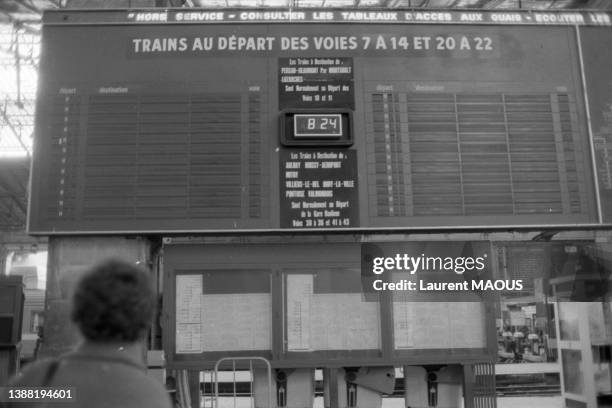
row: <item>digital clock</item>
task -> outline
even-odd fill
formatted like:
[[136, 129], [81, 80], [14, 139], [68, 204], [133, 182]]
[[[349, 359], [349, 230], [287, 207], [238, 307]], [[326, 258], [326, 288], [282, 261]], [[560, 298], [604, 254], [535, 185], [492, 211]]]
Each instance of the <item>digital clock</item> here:
[[299, 138], [321, 137], [328, 138], [338, 138], [342, 136], [342, 114], [294, 114], [293, 118], [294, 130], [294, 137]]
[[297, 109], [295, 110], [286, 110], [281, 112], [280, 121], [281, 141], [283, 145], [292, 146], [300, 145], [305, 146], [350, 146], [353, 142], [351, 131], [352, 119], [352, 111], [348, 109]]

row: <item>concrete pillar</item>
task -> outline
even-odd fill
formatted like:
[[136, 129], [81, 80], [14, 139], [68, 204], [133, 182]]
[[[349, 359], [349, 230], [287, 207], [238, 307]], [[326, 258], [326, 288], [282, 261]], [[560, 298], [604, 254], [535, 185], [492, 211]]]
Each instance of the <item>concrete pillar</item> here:
[[91, 265], [111, 257], [135, 263], [139, 262], [149, 266], [150, 256], [150, 242], [143, 238], [110, 237], [53, 237], [49, 237], [44, 330], [44, 339], [41, 349], [41, 356], [46, 357], [59, 355], [72, 349], [80, 340], [76, 327], [70, 322], [70, 301], [73, 289], [78, 279]]

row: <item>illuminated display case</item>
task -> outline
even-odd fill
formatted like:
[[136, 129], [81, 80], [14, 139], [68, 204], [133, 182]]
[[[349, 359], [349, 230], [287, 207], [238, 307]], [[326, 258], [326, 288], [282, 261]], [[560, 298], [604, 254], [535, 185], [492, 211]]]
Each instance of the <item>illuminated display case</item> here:
[[[317, 367], [331, 364], [346, 365], [396, 365], [404, 363], [419, 363], [438, 364], [492, 361], [496, 357], [492, 299], [470, 292], [455, 298], [444, 293], [400, 296], [388, 292], [366, 293], [359, 259], [363, 256], [361, 243], [348, 239], [342, 239], [338, 242], [326, 244], [291, 242], [260, 244], [218, 244], [203, 245], [176, 240], [164, 246], [165, 289], [164, 294], [164, 322], [166, 331], [176, 335], [166, 337], [164, 346], [170, 367], [211, 367], [220, 357], [237, 356], [261, 356], [269, 359], [274, 367]], [[434, 254], [460, 252], [473, 244], [436, 242], [424, 246], [418, 243], [381, 243], [379, 247], [387, 252], [400, 248]], [[488, 243], [480, 243], [476, 247], [488, 252]]]

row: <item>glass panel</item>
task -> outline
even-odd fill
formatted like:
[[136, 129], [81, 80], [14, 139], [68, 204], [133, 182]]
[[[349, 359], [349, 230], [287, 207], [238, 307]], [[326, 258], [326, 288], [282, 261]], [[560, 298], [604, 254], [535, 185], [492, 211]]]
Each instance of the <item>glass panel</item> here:
[[607, 338], [606, 329], [606, 324], [604, 310], [604, 304], [600, 302], [593, 302], [588, 304], [588, 315], [590, 332], [591, 342], [593, 344], [601, 344], [606, 343]]
[[286, 283], [286, 350], [292, 352], [306, 352], [336, 350], [376, 350], [381, 348], [380, 307], [379, 301], [366, 301], [361, 292], [360, 270], [345, 268], [331, 268], [329, 269], [318, 269], [316, 273], [306, 270], [292, 270], [285, 275]]
[[586, 404], [583, 402], [577, 401], [570, 399], [565, 398], [565, 407], [568, 408], [587, 408], [587, 404]]
[[578, 303], [559, 302], [559, 312], [561, 340], [567, 340], [576, 341], [580, 340], [579, 328]]
[[562, 352], [563, 375], [565, 392], [568, 392], [579, 395], [583, 393], [583, 375], [581, 362], [582, 358], [581, 352], [576, 350], [564, 350]]

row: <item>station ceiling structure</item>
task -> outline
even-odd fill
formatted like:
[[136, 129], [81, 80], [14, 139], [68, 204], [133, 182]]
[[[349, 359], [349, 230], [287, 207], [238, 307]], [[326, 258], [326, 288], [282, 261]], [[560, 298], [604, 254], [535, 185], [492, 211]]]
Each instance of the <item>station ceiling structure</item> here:
[[275, 8], [294, 9], [307, 8], [384, 9], [402, 8], [417, 9], [496, 9], [500, 10], [527, 9], [541, 10], [578, 9], [612, 10], [612, 2], [608, 0], [0, 0], [0, 231], [24, 231], [27, 209], [29, 164], [32, 147], [37, 76], [40, 47], [40, 24], [43, 11], [47, 9], [76, 8], [98, 9], [119, 8], [180, 7], [217, 8]]

